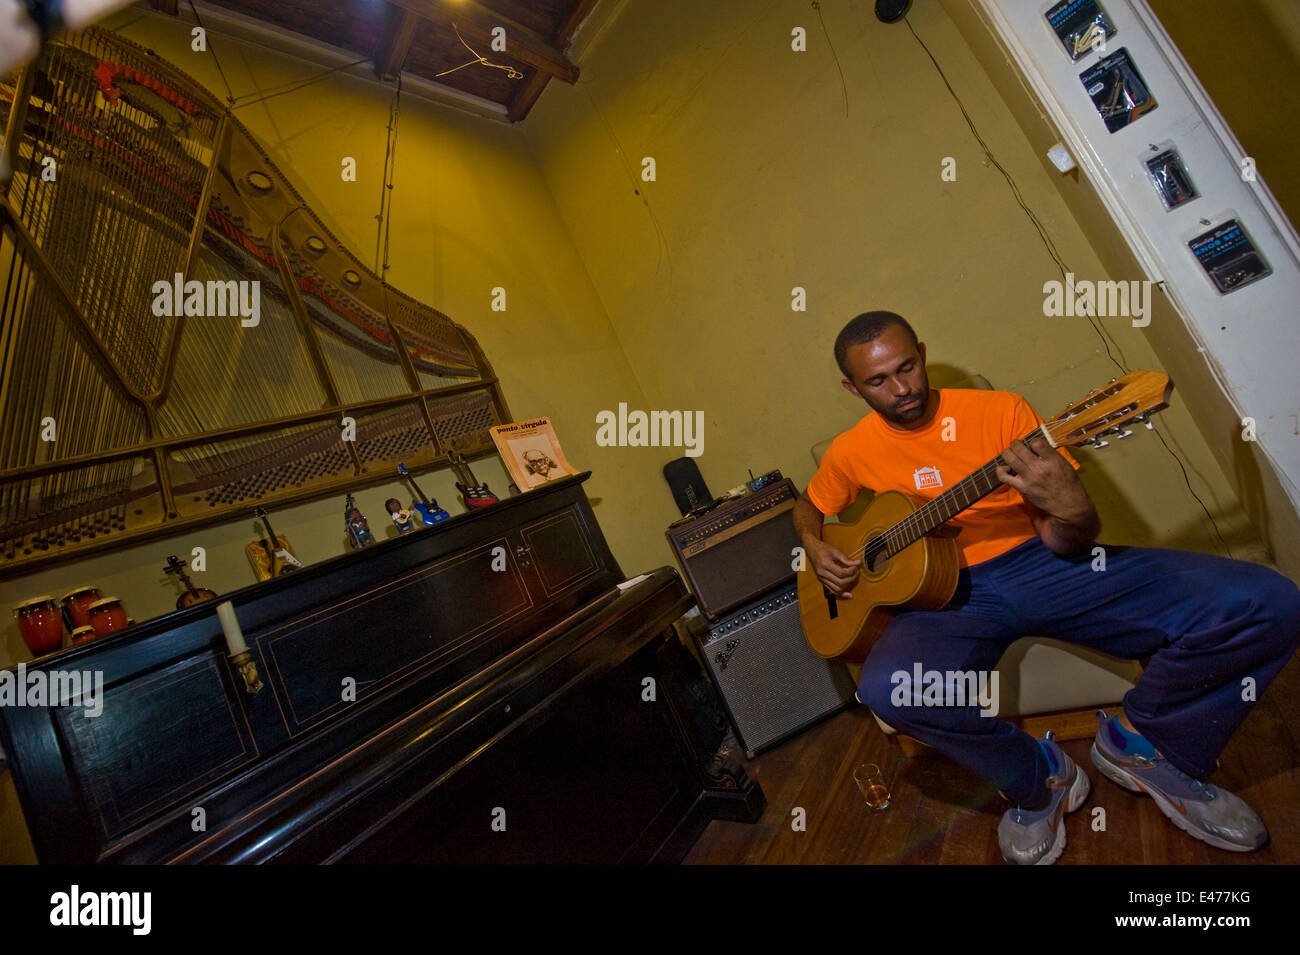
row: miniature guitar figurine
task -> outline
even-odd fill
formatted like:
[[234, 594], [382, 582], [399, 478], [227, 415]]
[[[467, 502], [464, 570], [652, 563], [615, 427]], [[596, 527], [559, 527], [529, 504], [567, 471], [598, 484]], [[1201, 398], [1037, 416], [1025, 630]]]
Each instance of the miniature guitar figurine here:
[[167, 557], [168, 565], [165, 569], [165, 573], [177, 575], [186, 589], [178, 598], [176, 602], [177, 609], [184, 609], [202, 601], [214, 599], [218, 596], [215, 591], [205, 588], [195, 588], [185, 572], [185, 564], [174, 555]]
[[454, 451], [448, 451], [449, 461], [458, 478], [456, 486], [461, 493], [464, 504], [471, 509], [484, 507], [497, 503], [497, 499], [486, 484], [481, 484], [477, 481], [464, 456]]
[[259, 505], [255, 509], [256, 516], [260, 518], [266, 526], [268, 537], [248, 545], [246, 550], [260, 581], [288, 573], [300, 569], [304, 566], [292, 552], [286, 539], [275, 534], [270, 524], [267, 512]]
[[400, 534], [410, 533], [416, 529], [413, 515], [410, 511], [402, 508], [399, 500], [395, 498], [387, 499], [385, 506]]
[[420, 514], [425, 525], [429, 525], [450, 519], [450, 514], [439, 506], [436, 499], [427, 498], [419, 487], [402, 462], [399, 462], [399, 473], [409, 481], [419, 500], [412, 502], [411, 508]]
[[350, 543], [353, 549], [361, 549], [374, 543], [374, 537], [368, 526], [368, 522], [356, 506], [353, 495], [348, 493], [345, 504], [345, 521]]

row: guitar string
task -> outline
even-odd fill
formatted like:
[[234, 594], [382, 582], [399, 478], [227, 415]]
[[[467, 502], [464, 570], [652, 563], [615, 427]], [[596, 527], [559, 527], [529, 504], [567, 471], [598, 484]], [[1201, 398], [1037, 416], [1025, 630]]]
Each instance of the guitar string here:
[[[947, 521], [964, 509], [994, 490], [1000, 482], [993, 479], [997, 466], [1006, 464], [1000, 455], [982, 466], [943, 495], [923, 505], [906, 518], [879, 536], [894, 555], [934, 527]], [[950, 513], [945, 513], [932, 523], [931, 518], [942, 512], [946, 512], [952, 503], [956, 501], [959, 492], [964, 496], [968, 489], [974, 491], [974, 495]], [[1022, 439], [1028, 441], [1043, 431], [1041, 426]], [[975, 483], [980, 479], [988, 481], [989, 486], [982, 491]], [[880, 546], [873, 549], [879, 553]], [[865, 545], [859, 552], [866, 550]], [[918, 528], [920, 533], [913, 533]]]
[[[997, 467], [1005, 464], [1000, 454], [963, 479], [943, 494], [927, 502], [905, 518], [878, 535], [872, 537], [849, 555], [849, 560], [856, 560], [868, 551], [872, 551], [866, 563], [870, 563], [883, 549], [892, 556], [932, 529], [944, 523], [993, 491], [1003, 482], [994, 479]], [[947, 509], [956, 500], [959, 490], [964, 496], [968, 488], [975, 492], [975, 496], [914, 535], [912, 530], [924, 527], [930, 518]], [[1044, 436], [1045, 423], [1021, 439], [1026, 442], [1037, 436]], [[976, 484], [977, 479], [989, 480], [989, 487], [982, 492]]]

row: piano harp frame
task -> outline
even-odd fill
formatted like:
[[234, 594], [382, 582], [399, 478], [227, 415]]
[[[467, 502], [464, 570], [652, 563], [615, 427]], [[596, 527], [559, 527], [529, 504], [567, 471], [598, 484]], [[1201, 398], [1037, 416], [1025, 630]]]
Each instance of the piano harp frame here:
[[[251, 514], [255, 504], [278, 507], [391, 481], [402, 459], [414, 474], [446, 463], [453, 449], [473, 459], [496, 453], [487, 428], [513, 420], [492, 365], [473, 336], [445, 315], [390, 287], [337, 240], [231, 112], [184, 72], [111, 33], [91, 27], [49, 47], [9, 85], [0, 82], [0, 110], [9, 105], [5, 142], [12, 145], [14, 178], [0, 185], [0, 419], [0, 580], [123, 545], [186, 532]], [[261, 322], [244, 329], [238, 315], [150, 315], [153, 282], [259, 281]], [[339, 441], [343, 418], [356, 421], [356, 441]], [[39, 440], [44, 418], [55, 418], [56, 441]], [[57, 160], [55, 182], [40, 175], [47, 157]]]

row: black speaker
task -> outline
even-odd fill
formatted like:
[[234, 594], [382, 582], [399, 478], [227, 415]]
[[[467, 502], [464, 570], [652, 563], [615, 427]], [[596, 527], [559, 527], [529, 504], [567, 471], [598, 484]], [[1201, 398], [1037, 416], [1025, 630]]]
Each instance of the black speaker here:
[[741, 744], [749, 758], [792, 737], [854, 702], [854, 684], [844, 664], [825, 660], [812, 651], [805, 640], [799, 618], [796, 584], [772, 591], [711, 624], [706, 632], [694, 635], [702, 658], [723, 700]]
[[686, 515], [695, 509], [709, 503], [713, 500], [694, 460], [689, 457], [683, 457], [669, 462], [663, 469], [664, 476], [669, 484], [675, 501], [682, 515]]

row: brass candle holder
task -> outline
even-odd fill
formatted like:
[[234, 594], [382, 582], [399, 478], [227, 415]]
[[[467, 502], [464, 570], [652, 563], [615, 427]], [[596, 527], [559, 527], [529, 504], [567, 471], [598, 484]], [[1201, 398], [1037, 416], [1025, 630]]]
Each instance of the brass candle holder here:
[[246, 650], [229, 657], [232, 664], [239, 672], [243, 679], [246, 692], [250, 695], [254, 695], [260, 692], [264, 687], [256, 664], [252, 659], [250, 651]]

